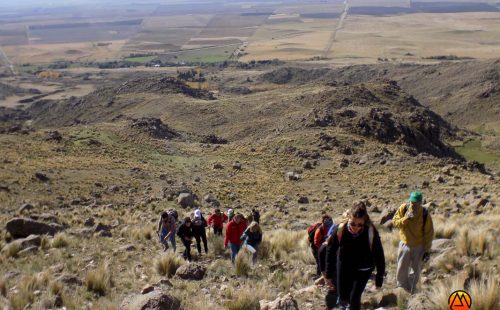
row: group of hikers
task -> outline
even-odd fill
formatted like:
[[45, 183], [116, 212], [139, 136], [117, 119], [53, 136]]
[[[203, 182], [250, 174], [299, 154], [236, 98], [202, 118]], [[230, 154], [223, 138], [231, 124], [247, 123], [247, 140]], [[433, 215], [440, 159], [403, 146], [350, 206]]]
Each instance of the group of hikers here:
[[[338, 306], [342, 309], [356, 310], [361, 308], [361, 296], [376, 267], [375, 284], [376, 288], [382, 287], [386, 271], [384, 251], [379, 233], [370, 219], [366, 203], [357, 201], [344, 215], [344, 220], [334, 224], [332, 217], [326, 214], [322, 215], [321, 221], [308, 228], [308, 234], [311, 250], [316, 262], [316, 285], [326, 285], [327, 293], [325, 297], [326, 309], [333, 309]], [[233, 263], [243, 245], [252, 253], [252, 263], [256, 263], [259, 245], [262, 241], [262, 231], [260, 227], [260, 214], [256, 209], [252, 209], [252, 214], [247, 218], [231, 209], [225, 215], [217, 207], [206, 221], [198, 208], [177, 227], [177, 212], [173, 210], [162, 213], [158, 228], [161, 243], [167, 251], [169, 241], [175, 253], [176, 248], [175, 235], [180, 238], [185, 248], [183, 255], [185, 259], [191, 261], [191, 244], [194, 236], [199, 255], [202, 254], [201, 241], [207, 254], [208, 253], [206, 228], [211, 227], [215, 235], [222, 236], [225, 222], [224, 247], [230, 249], [230, 258]], [[399, 230], [400, 241], [398, 250], [396, 278], [398, 286], [410, 293], [415, 292], [423, 264], [428, 260], [434, 232], [432, 219], [427, 209], [422, 206], [423, 198], [421, 192], [411, 192], [408, 200], [398, 208], [392, 220], [392, 225]]]
[[162, 213], [158, 225], [157, 232], [164, 250], [167, 251], [170, 243], [175, 254], [176, 250], [176, 236], [179, 237], [185, 248], [183, 254], [184, 259], [191, 261], [191, 245], [194, 237], [196, 241], [197, 252], [201, 257], [202, 253], [202, 242], [205, 254], [208, 253], [207, 233], [206, 231], [207, 227], [212, 228], [215, 236], [223, 236], [224, 223], [227, 223], [224, 238], [224, 247], [230, 249], [231, 256], [231, 260], [234, 264], [237, 255], [243, 245], [252, 253], [252, 263], [256, 264], [258, 247], [262, 240], [262, 231], [260, 227], [260, 214], [258, 210], [252, 208], [252, 214], [245, 218], [243, 214], [235, 212], [232, 208], [228, 210], [227, 215], [221, 212], [218, 207], [209, 215], [208, 219], [205, 219], [200, 209], [196, 209], [191, 215], [184, 218], [182, 222], [178, 226], [178, 214], [176, 210], [172, 209]]
[[[367, 205], [363, 202], [357, 202], [345, 215], [345, 220], [335, 225], [331, 217], [327, 215], [322, 215], [322, 221], [310, 227], [308, 231], [311, 248], [317, 267], [317, 276], [316, 285], [326, 285], [328, 291], [325, 297], [326, 309], [333, 309], [338, 306], [342, 309], [356, 310], [361, 308], [361, 296], [372, 273], [376, 267], [375, 284], [376, 288], [381, 288], [384, 280], [385, 273], [385, 260], [383, 248], [379, 233], [371, 221], [367, 209]], [[398, 208], [392, 220], [393, 227], [399, 229], [400, 240], [397, 259], [396, 281], [398, 286], [410, 293], [414, 293], [416, 289], [423, 264], [429, 258], [434, 232], [432, 219], [427, 209], [422, 206], [422, 192], [411, 192], [409, 200]]]

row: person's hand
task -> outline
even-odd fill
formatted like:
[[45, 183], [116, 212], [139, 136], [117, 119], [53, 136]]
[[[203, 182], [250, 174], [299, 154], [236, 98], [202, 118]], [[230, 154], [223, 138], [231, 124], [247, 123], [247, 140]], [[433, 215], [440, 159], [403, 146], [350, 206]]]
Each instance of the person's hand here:
[[424, 263], [428, 262], [430, 258], [430, 254], [429, 252], [425, 252], [422, 259]]

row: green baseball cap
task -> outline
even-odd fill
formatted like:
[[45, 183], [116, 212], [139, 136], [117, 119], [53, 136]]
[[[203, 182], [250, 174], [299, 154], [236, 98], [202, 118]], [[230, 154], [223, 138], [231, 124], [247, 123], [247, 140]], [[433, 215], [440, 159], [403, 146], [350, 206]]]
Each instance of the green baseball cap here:
[[420, 192], [411, 192], [410, 195], [409, 201], [412, 202], [417, 203], [422, 202], [422, 193]]

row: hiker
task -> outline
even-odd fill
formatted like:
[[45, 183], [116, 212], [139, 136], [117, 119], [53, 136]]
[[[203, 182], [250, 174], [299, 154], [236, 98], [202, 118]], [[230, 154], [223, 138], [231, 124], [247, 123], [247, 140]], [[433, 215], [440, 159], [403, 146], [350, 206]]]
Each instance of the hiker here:
[[257, 221], [253, 221], [243, 233], [240, 239], [244, 241], [244, 245], [246, 245], [248, 250], [252, 253], [252, 263], [254, 266], [257, 260], [258, 252], [258, 248], [262, 240], [262, 231], [260, 226]]
[[255, 208], [254, 209], [253, 207], [252, 212], [253, 221], [257, 222], [257, 224], [260, 224], [260, 215], [259, 211]]
[[229, 219], [226, 215], [221, 212], [219, 208], [218, 208], [214, 210], [214, 212], [208, 217], [207, 222], [208, 220], [208, 225], [212, 227], [215, 235], [217, 235], [222, 236], [223, 226], [223, 224]]
[[181, 225], [180, 225], [178, 230], [177, 235], [181, 240], [184, 246], [185, 246], [185, 250], [183, 254], [184, 259], [191, 261], [191, 254], [190, 250], [193, 236], [191, 225], [192, 225], [190, 217], [186, 217]]
[[[397, 281], [397, 286], [401, 287], [410, 293], [414, 293], [416, 289], [421, 271], [424, 262], [427, 262], [430, 256], [430, 251], [434, 234], [433, 222], [428, 210], [422, 206], [422, 192], [411, 192], [410, 197], [408, 202], [401, 205], [395, 214], [392, 220], [393, 226], [399, 229], [400, 240], [398, 252], [396, 277]], [[410, 267], [414, 272], [410, 276]]]
[[378, 289], [382, 287], [385, 270], [385, 261], [383, 248], [378, 231], [371, 222], [367, 211], [366, 206], [363, 202], [359, 202], [352, 207], [348, 215], [348, 220], [339, 224], [330, 237], [326, 253], [326, 269], [325, 267], [326, 280], [329, 290], [326, 300], [328, 304], [327, 309], [333, 309], [336, 302], [331, 303], [330, 296], [337, 294], [342, 309], [356, 310], [360, 309], [361, 303], [361, 296], [370, 277], [375, 265], [377, 270], [375, 278], [375, 284]]
[[176, 242], [175, 238], [176, 230], [176, 222], [174, 217], [167, 212], [162, 212], [160, 220], [158, 224], [157, 233], [159, 235], [160, 241], [164, 248], [164, 251], [167, 251], [169, 247], [167, 242], [170, 241], [172, 246], [173, 252], [176, 253]]
[[228, 221], [231, 221], [233, 219], [234, 215], [234, 210], [230, 208], [231, 209], [228, 209], [227, 213]]
[[227, 224], [226, 228], [226, 232], [224, 240], [224, 247], [227, 248], [229, 244], [231, 255], [231, 262], [234, 263], [236, 256], [240, 249], [242, 242], [240, 238], [245, 230], [247, 226], [247, 222], [246, 221], [241, 214], [235, 214], [233, 219]]
[[321, 245], [326, 239], [327, 233], [329, 229], [333, 224], [332, 218], [328, 215], [324, 214], [320, 223], [317, 223], [308, 228], [309, 241], [312, 253], [315, 259], [316, 265], [316, 278], [321, 277], [321, 272], [319, 263], [318, 252]]
[[206, 255], [208, 252], [207, 239], [206, 232], [207, 222], [203, 216], [201, 210], [197, 209], [196, 209], [193, 214], [193, 218], [191, 219], [192, 225], [192, 229], [193, 235], [196, 241], [197, 251], [198, 249], [198, 254], [201, 255], [202, 253], [201, 245], [201, 241], [203, 241], [204, 249]]

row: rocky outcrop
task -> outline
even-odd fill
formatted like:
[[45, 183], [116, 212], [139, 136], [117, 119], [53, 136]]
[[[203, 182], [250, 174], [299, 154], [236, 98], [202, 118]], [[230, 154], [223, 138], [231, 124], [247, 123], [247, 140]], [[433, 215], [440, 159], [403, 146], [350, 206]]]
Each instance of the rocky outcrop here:
[[125, 298], [121, 304], [119, 309], [122, 310], [181, 310], [183, 309], [179, 300], [163, 291], [159, 290], [154, 290], [148, 293], [144, 294], [132, 295]]
[[178, 137], [179, 135], [178, 133], [163, 123], [160, 119], [156, 118], [149, 118], [146, 117], [142, 118], [133, 120], [130, 126], [133, 128], [140, 130], [146, 133], [152, 137], [158, 139], [172, 139]]
[[30, 235], [42, 235], [44, 234], [53, 235], [64, 229], [61, 225], [54, 223], [48, 224], [36, 221], [31, 219], [25, 218], [14, 218], [7, 222], [6, 229], [13, 237], [18, 238], [28, 237]]

